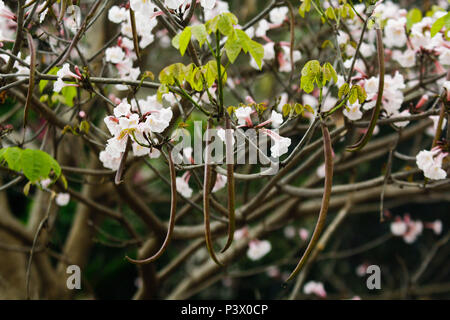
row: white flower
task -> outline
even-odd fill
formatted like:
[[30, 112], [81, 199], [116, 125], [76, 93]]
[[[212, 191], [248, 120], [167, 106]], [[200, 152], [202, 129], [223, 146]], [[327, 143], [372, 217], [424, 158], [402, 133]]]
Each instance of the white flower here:
[[338, 44], [341, 45], [346, 44], [349, 40], [350, 39], [348, 34], [342, 31], [338, 31], [337, 40]]
[[119, 104], [119, 105], [115, 107], [113, 111], [115, 116], [117, 117], [126, 116], [130, 113], [131, 107], [131, 105], [125, 102], [123, 102]]
[[[433, 125], [428, 128], [427, 128], [426, 132], [429, 136], [434, 137], [438, 128], [439, 122], [439, 118], [441, 118], [437, 115], [435, 116], [430, 116], [429, 118], [433, 121]], [[448, 120], [444, 118], [444, 120], [442, 124], [441, 129], [445, 127], [447, 121]]]
[[112, 6], [109, 11], [108, 14], [108, 19], [112, 22], [117, 24], [127, 20], [129, 15], [128, 16], [128, 11], [123, 7], [116, 6]]
[[255, 31], [255, 35], [258, 37], [265, 37], [267, 32], [270, 28], [270, 25], [267, 20], [263, 19], [259, 22], [258, 26]]
[[288, 7], [278, 7], [280, 8], [275, 8], [271, 10], [269, 15], [270, 19], [271, 22], [275, 24], [282, 24], [286, 18], [287, 14], [289, 10]]
[[323, 283], [320, 282], [310, 281], [307, 283], [306, 283], [303, 289], [303, 292], [306, 294], [314, 294], [320, 297], [325, 298], [326, 296], [326, 292], [324, 288]]
[[57, 78], [59, 79], [55, 82], [54, 83], [53, 91], [57, 93], [61, 92], [62, 89], [67, 86], [75, 86], [77, 85], [65, 83], [61, 78]]
[[116, 46], [115, 47], [107, 48], [105, 52], [106, 57], [106, 61], [115, 64], [117, 64], [123, 61], [125, 57], [125, 52], [120, 47]]
[[55, 199], [56, 204], [59, 206], [65, 206], [69, 203], [70, 199], [70, 194], [66, 193], [58, 193]]
[[[239, 126], [240, 125], [245, 125], [250, 118], [250, 114], [251, 115], [253, 111], [251, 107], [240, 107], [235, 110], [235, 116], [237, 117]], [[251, 120], [250, 121], [251, 123]]]
[[436, 220], [435, 222], [429, 223], [427, 227], [433, 230], [433, 231], [436, 235], [440, 235], [442, 232], [443, 227], [442, 222], [441, 220]]
[[415, 66], [416, 64], [416, 56], [415, 51], [409, 49], [402, 53], [401, 51], [397, 50], [393, 52], [393, 59], [397, 61], [403, 68], [410, 68]]
[[408, 228], [407, 224], [402, 220], [398, 219], [390, 224], [390, 229], [392, 234], [396, 236], [402, 236], [407, 232]]
[[206, 10], [212, 10], [216, 4], [216, 0], [201, 0], [200, 3], [202, 7]]
[[265, 240], [262, 241], [258, 240], [254, 240], [249, 242], [249, 248], [247, 251], [247, 255], [249, 259], [255, 261], [260, 259], [270, 252], [271, 248], [271, 244], [269, 241]]
[[416, 163], [419, 169], [423, 170], [423, 171], [434, 163], [434, 156], [438, 154], [439, 150], [430, 151], [426, 150], [421, 150], [416, 156]]
[[186, 0], [165, 0], [165, 5], [170, 9], [174, 9], [174, 10], [179, 8], [185, 1]]
[[411, 244], [413, 243], [422, 232], [423, 229], [423, 225], [421, 221], [410, 221], [408, 224], [408, 231], [403, 235], [403, 239], [406, 243]]
[[441, 164], [440, 164], [435, 161], [433, 163], [424, 170], [424, 176], [432, 180], [442, 180], [446, 178], [448, 176], [447, 175], [446, 171], [442, 169]]
[[154, 9], [154, 5], [152, 4], [151, 0], [130, 0], [130, 7], [135, 11], [140, 13], [141, 14], [148, 14], [148, 15], [152, 13]]
[[40, 181], [40, 183], [43, 188], [47, 188], [52, 182], [53, 181], [49, 178], [45, 179], [44, 179]]
[[190, 198], [192, 195], [193, 191], [189, 186], [188, 182], [182, 177], [177, 177], [176, 180], [176, 188], [179, 193], [184, 197], [186, 198]]
[[372, 56], [375, 52], [375, 48], [373, 44], [367, 44], [363, 42], [361, 45], [360, 50], [361, 53], [363, 57], [368, 58]]
[[354, 121], [358, 120], [362, 118], [363, 114], [360, 110], [360, 105], [357, 103], [354, 104], [345, 108], [343, 112], [343, 113], [349, 120]]
[[172, 110], [169, 108], [165, 108], [167, 109], [162, 109], [157, 111], [153, 111], [150, 115], [151, 116], [147, 116], [145, 123], [142, 124], [141, 129], [145, 132], [149, 132], [162, 133], [169, 125], [172, 118], [173, 114]]
[[385, 28], [384, 29], [385, 33], [385, 37], [384, 42], [389, 47], [403, 47], [406, 43], [407, 39], [405, 31], [405, 27], [406, 19], [404, 18], [400, 18], [398, 19], [389, 19]]
[[57, 73], [57, 77], [60, 78], [71, 77], [79, 79], [80, 77], [74, 73], [70, 70], [70, 66], [68, 63], [64, 63], [62, 67]]
[[273, 128], [278, 128], [283, 122], [283, 118], [282, 114], [277, 112], [274, 110], [272, 110], [271, 117], [270, 116], [271, 123]]
[[270, 42], [264, 45], [264, 55], [263, 60], [271, 60], [275, 59], [275, 44], [274, 42]]
[[212, 190], [213, 194], [214, 193], [222, 189], [226, 185], [227, 181], [227, 176], [221, 174], [217, 174], [217, 176], [215, 184]]
[[271, 154], [272, 157], [277, 158], [288, 152], [288, 149], [291, 144], [291, 139], [286, 137], [281, 137], [278, 139], [271, 139], [274, 143], [274, 145], [270, 148]]
[[116, 170], [119, 168], [121, 159], [120, 154], [118, 157], [114, 157], [112, 154], [105, 150], [106, 151], [101, 151], [99, 155], [99, 158], [105, 168], [108, 168], [112, 170]]
[[442, 50], [440, 55], [439, 56], [439, 62], [444, 65], [450, 65], [450, 49], [446, 48]]

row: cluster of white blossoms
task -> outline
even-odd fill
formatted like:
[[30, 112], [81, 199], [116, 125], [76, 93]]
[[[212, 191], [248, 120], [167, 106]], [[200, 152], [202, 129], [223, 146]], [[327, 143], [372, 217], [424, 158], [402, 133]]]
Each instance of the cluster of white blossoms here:
[[440, 147], [436, 147], [431, 150], [423, 150], [418, 153], [416, 157], [416, 163], [419, 169], [423, 171], [426, 178], [433, 180], [439, 180], [446, 179], [447, 175], [446, 171], [442, 167], [443, 163], [443, 159], [447, 157], [448, 153], [443, 153]]
[[[405, 214], [403, 218], [397, 216], [394, 221], [390, 224], [390, 228], [391, 232], [394, 236], [402, 237], [406, 244], [411, 244], [417, 240], [418, 236], [422, 234], [424, 228], [424, 224], [419, 220], [412, 220], [409, 214]], [[431, 229], [436, 235], [440, 235], [442, 232], [442, 223], [439, 219], [433, 222], [425, 223], [425, 228]]]
[[[255, 261], [259, 260], [269, 253], [272, 248], [270, 241], [266, 240], [252, 239], [248, 242], [247, 256], [250, 260]], [[234, 235], [234, 239], [237, 241], [244, 239], [250, 239], [250, 233], [249, 228], [246, 226], [242, 228], [235, 231]]]
[[105, 117], [104, 121], [109, 131], [113, 137], [108, 140], [105, 150], [101, 152], [99, 157], [105, 167], [114, 170], [118, 170], [122, 156], [126, 149], [128, 140], [131, 138], [133, 155], [138, 157], [143, 156], [149, 156], [152, 158], [156, 158], [160, 156], [160, 151], [153, 147], [159, 143], [155, 134], [162, 133], [169, 125], [173, 115], [171, 108], [165, 108], [162, 103], [159, 103], [156, 96], [148, 96], [147, 99], [133, 100], [129, 103], [126, 99], [120, 101], [113, 111], [114, 115]]

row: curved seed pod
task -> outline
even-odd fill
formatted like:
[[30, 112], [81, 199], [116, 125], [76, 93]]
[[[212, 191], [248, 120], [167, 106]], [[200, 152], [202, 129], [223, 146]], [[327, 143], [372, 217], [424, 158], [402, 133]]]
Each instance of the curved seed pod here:
[[210, 224], [210, 199], [209, 199], [211, 188], [211, 166], [209, 163], [209, 152], [210, 154], [209, 145], [210, 139], [209, 130], [212, 125], [212, 119], [209, 119], [208, 121], [206, 137], [205, 158], [204, 174], [203, 197], [204, 224], [205, 230], [205, 238], [208, 252], [213, 260], [215, 262], [219, 265], [222, 266], [215, 253], [213, 248], [213, 244], [211, 235]]
[[122, 178], [126, 163], [126, 162], [131, 145], [131, 139], [130, 137], [126, 137], [127, 141], [126, 147], [121, 159], [118, 170], [117, 171], [115, 177], [115, 184], [118, 185], [122, 183], [121, 177]]
[[129, 262], [139, 265], [147, 264], [152, 262], [156, 260], [164, 253], [170, 242], [173, 232], [175, 224], [176, 210], [177, 199], [176, 180], [176, 173], [171, 153], [169, 150], [168, 155], [170, 173], [171, 189], [171, 206], [169, 224], [168, 231], [165, 239], [161, 247], [157, 253], [150, 257], [146, 259], [142, 260], [137, 260], [130, 258], [127, 255], [126, 258]]
[[140, 61], [141, 60], [140, 55], [139, 44], [137, 32], [135, 15], [134, 11], [130, 8], [129, 10], [130, 16], [130, 21], [132, 29], [133, 41], [135, 51], [138, 61]]
[[25, 129], [27, 122], [28, 113], [31, 103], [35, 82], [35, 75], [36, 55], [36, 51], [32, 37], [30, 33], [27, 33], [27, 39], [30, 52], [30, 66], [29, 70], [30, 70], [29, 82], [26, 100], [24, 111], [24, 115], [23, 126]]
[[324, 143], [325, 171], [324, 193], [322, 200], [321, 208], [316, 226], [310, 241], [305, 252], [294, 270], [286, 281], [287, 282], [294, 278], [298, 273], [306, 262], [313, 249], [314, 249], [319, 239], [321, 233], [325, 225], [331, 195], [333, 174], [333, 162], [332, 147], [331, 138], [327, 127], [322, 121], [321, 125]]
[[[235, 229], [236, 222], [235, 221], [235, 190], [234, 169], [234, 165], [231, 163], [227, 163], [227, 180], [228, 202], [228, 214], [229, 218], [228, 229], [228, 236], [227, 243], [221, 251], [222, 253], [226, 251], [231, 245], [233, 241]], [[226, 142], [227, 162], [231, 160], [228, 156], [228, 152], [233, 153], [232, 144], [231, 123], [228, 113], [226, 116]]]
[[347, 147], [347, 151], [353, 152], [361, 149], [367, 144], [370, 139], [372, 135], [378, 120], [381, 110], [382, 100], [384, 89], [385, 64], [384, 61], [384, 46], [382, 40], [382, 33], [381, 29], [376, 29], [377, 35], [377, 41], [378, 57], [380, 73], [379, 78], [378, 95], [376, 105], [372, 115], [371, 121], [368, 129], [365, 134], [359, 142], [351, 146]]

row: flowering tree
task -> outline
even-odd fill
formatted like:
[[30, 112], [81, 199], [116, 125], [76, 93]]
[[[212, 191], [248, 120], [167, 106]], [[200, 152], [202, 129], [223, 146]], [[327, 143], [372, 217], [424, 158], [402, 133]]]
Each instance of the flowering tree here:
[[[381, 267], [383, 290], [378, 296], [389, 299], [450, 293], [448, 273], [435, 271], [449, 260], [437, 254], [442, 246], [448, 251], [449, 234], [442, 234], [448, 208], [450, 181], [447, 177], [450, 142], [450, 74], [444, 69], [450, 65], [450, 18], [447, 1], [437, 1], [317, 0], [224, 1], [214, 0], [121, 0], [115, 1], [23, 0], [0, 2], [1, 185], [0, 190], [0, 298], [37, 298], [110, 297], [104, 288], [117, 288], [120, 297], [181, 299], [195, 297], [212, 298], [247, 297], [282, 298], [327, 297], [345, 298], [374, 296], [363, 278], [373, 264]], [[79, 266], [83, 290], [76, 291], [68, 285], [68, 266]], [[251, 277], [247, 288], [240, 279]]]

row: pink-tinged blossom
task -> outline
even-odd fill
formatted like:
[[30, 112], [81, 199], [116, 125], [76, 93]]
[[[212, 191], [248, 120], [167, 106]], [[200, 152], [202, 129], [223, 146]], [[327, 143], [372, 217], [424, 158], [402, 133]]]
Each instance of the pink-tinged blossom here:
[[446, 179], [447, 175], [446, 171], [442, 169], [442, 162], [444, 158], [449, 155], [446, 153], [442, 153], [438, 147], [431, 150], [432, 151], [423, 150], [418, 153], [416, 157], [416, 163], [419, 169], [423, 171], [426, 178], [433, 180], [439, 180]]
[[442, 233], [443, 225], [441, 220], [434, 220], [436, 221], [432, 222], [425, 223], [425, 227], [432, 230], [436, 235], [440, 235]]
[[321, 298], [325, 298], [327, 295], [327, 294], [324, 288], [323, 283], [314, 281], [309, 281], [304, 285], [303, 292], [308, 295], [314, 294], [315, 295]]
[[250, 260], [254, 261], [258, 260], [262, 258], [271, 251], [271, 244], [269, 241], [265, 240], [253, 240], [249, 242], [249, 247], [247, 251], [247, 256]]
[[343, 113], [349, 120], [354, 121], [358, 120], [362, 118], [363, 114], [360, 109], [361, 105], [357, 103], [354, 104], [346, 107], [345, 108], [343, 112]]
[[108, 19], [112, 22], [118, 24], [123, 22], [127, 20], [129, 15], [128, 11], [126, 8], [117, 6], [113, 6], [109, 9], [108, 14]]
[[212, 190], [213, 193], [217, 192], [226, 186], [227, 180], [227, 176], [221, 174], [217, 174], [217, 176], [216, 181]]
[[184, 197], [186, 198], [190, 198], [192, 195], [193, 191], [194, 190], [190, 188], [189, 183], [190, 176], [191, 176], [189, 172], [187, 172], [181, 177], [177, 177], [176, 180], [176, 188], [179, 193]]
[[305, 241], [309, 238], [310, 234], [310, 233], [307, 229], [303, 228], [302, 227], [299, 231], [299, 235], [302, 240]]
[[55, 199], [56, 204], [59, 206], [66, 206], [70, 201], [70, 194], [66, 193], [58, 193]]

